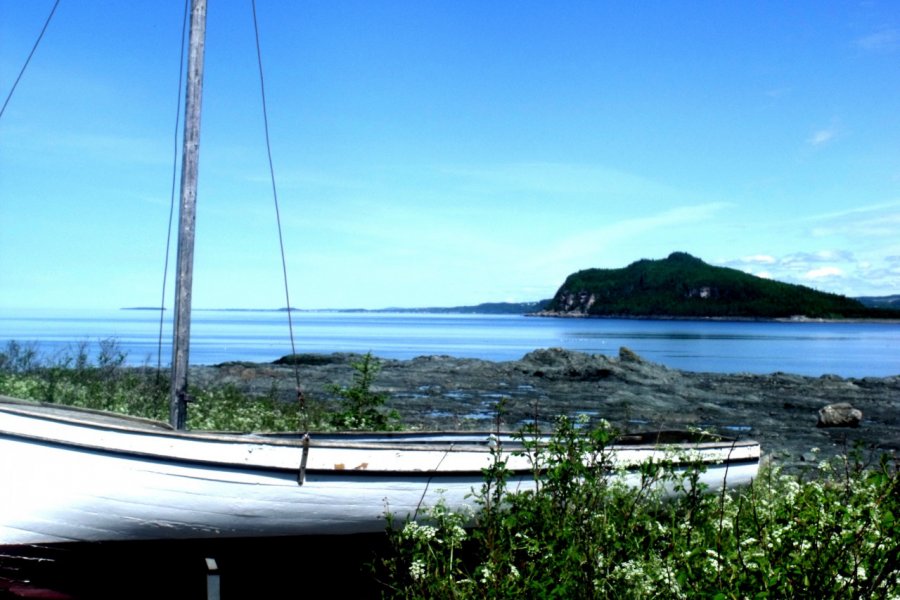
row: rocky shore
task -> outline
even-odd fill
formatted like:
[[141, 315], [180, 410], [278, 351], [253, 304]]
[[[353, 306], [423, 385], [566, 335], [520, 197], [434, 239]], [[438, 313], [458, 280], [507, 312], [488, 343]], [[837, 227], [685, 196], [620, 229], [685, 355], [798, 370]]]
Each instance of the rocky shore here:
[[[859, 446], [866, 452], [900, 452], [900, 376], [855, 378], [832, 376], [808, 377], [784, 373], [762, 375], [745, 373], [726, 374], [679, 371], [646, 361], [623, 347], [616, 358], [557, 349], [535, 350], [517, 361], [499, 362], [428, 355], [409, 360], [383, 360], [373, 388], [389, 395], [388, 407], [397, 410], [407, 426], [426, 429], [489, 429], [495, 426], [498, 405], [502, 400], [501, 426], [512, 431], [533, 420], [548, 428], [559, 414], [605, 418], [622, 431], [701, 428], [732, 437], [751, 438], [761, 441], [766, 458], [794, 470], [811, 466], [826, 458]], [[195, 383], [231, 383], [247, 391], [266, 393], [275, 388], [288, 399], [294, 395], [294, 368], [277, 364], [230, 363], [191, 370]], [[354, 372], [351, 364], [361, 358], [358, 354], [300, 355], [299, 373], [305, 395], [310, 399], [327, 402], [334, 397], [327, 389], [331, 384], [348, 385]], [[819, 409], [834, 403], [848, 403], [863, 414], [857, 427], [817, 427]]]

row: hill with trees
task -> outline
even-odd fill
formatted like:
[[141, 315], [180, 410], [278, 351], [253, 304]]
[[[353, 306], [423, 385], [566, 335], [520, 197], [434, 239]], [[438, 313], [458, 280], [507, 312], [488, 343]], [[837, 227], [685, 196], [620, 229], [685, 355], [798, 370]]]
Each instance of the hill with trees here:
[[865, 306], [875, 308], [885, 308], [897, 310], [900, 310], [900, 295], [892, 295], [888, 296], [879, 296], [881, 297], [869, 296], [855, 298]]
[[683, 252], [674, 252], [664, 259], [656, 260], [643, 259], [619, 269], [588, 269], [569, 275], [543, 313], [570, 316], [671, 317], [692, 318], [784, 318], [797, 317], [838, 319], [845, 318], [900, 318], [900, 311], [867, 307], [860, 302], [841, 295], [822, 292], [803, 286], [765, 279], [734, 269], [709, 265], [700, 259]]

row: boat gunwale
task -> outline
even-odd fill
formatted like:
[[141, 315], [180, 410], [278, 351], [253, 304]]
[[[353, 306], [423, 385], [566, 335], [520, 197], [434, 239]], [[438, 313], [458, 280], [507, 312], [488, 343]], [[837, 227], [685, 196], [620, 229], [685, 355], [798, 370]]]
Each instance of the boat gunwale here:
[[[110, 431], [114, 434], [133, 435], [177, 442], [245, 445], [255, 447], [268, 445], [300, 452], [304, 443], [299, 434], [276, 434], [273, 438], [263, 434], [234, 434], [179, 431], [168, 428], [144, 428], [128, 426], [134, 419], [124, 414], [123, 423], [118, 422], [118, 415], [88, 410], [87, 415], [109, 417], [98, 422], [60, 414], [68, 412], [68, 407], [44, 404], [43, 408], [63, 409], [48, 412], [29, 410], [37, 405], [26, 401], [14, 402], [12, 407], [0, 397], [0, 411], [21, 418], [42, 420], [86, 430]], [[297, 473], [301, 457], [297, 456], [297, 467], [261, 462], [242, 462], [238, 460], [208, 458], [197, 452], [188, 452], [174, 457], [152, 449], [130, 448], [121, 443], [113, 446], [83, 440], [67, 439], [62, 435], [44, 435], [6, 429], [0, 431], [0, 437], [60, 448], [82, 448], [87, 451], [112, 456], [144, 458], [167, 464], [217, 465], [223, 468], [247, 471]], [[490, 432], [412, 432], [412, 437], [460, 437], [466, 441], [454, 442], [446, 439], [431, 441], [402, 441], [403, 432], [386, 432], [387, 441], [348, 442], [331, 439], [310, 439], [309, 449], [364, 450], [381, 452], [466, 453], [485, 455], [492, 451]], [[683, 468], [693, 464], [714, 465], [732, 465], [760, 463], [760, 448], [758, 443], [750, 440], [722, 440], [714, 442], [666, 444], [609, 445], [608, 451], [671, 453], [665, 460], [672, 468]], [[439, 465], [430, 469], [390, 468], [326, 468], [311, 466], [305, 471], [310, 475], [363, 473], [367, 475], [437, 476], [472, 475], [482, 476], [482, 467], [465, 470], [450, 469], [442, 470]], [[527, 445], [520, 440], [505, 441], [501, 438], [500, 447], [506, 455], [526, 449]], [[510, 472], [516, 475], [535, 472], [534, 466], [510, 467]], [[679, 458], [679, 452], [702, 453], [696, 460]], [[728, 452], [727, 457], [703, 456], [704, 452]], [[373, 437], [381, 434], [355, 432], [350, 437]], [[326, 438], [341, 437], [341, 433], [323, 433]], [[626, 470], [636, 468], [637, 464], [625, 463]], [[743, 456], [732, 458], [734, 450], [740, 450]], [[478, 442], [471, 438], [484, 435], [484, 441]], [[156, 423], [145, 419], [138, 419], [137, 423]], [[76, 407], [71, 413], [86, 413]], [[296, 436], [285, 440], [286, 435]]]
[[[222, 460], [218, 461], [200, 458], [168, 457], [162, 454], [121, 448], [113, 448], [22, 434], [4, 432], [0, 431], [0, 439], [20, 439], [30, 443], [62, 449], [75, 446], [89, 452], [113, 457], [147, 460], [157, 464], [164, 464], [186, 466], [192, 465], [217, 468], [246, 473], [288, 473], [296, 476], [299, 470], [299, 465], [295, 468], [261, 464], [248, 464]], [[304, 469], [307, 477], [314, 476], [368, 477], [377, 478], [389, 477], [416, 478], [457, 478], [466, 477], [483, 480], [484, 474], [482, 469], [453, 470], [429, 469], [364, 469], [352, 467], [342, 468], [311, 468]], [[683, 460], [667, 460], [667, 466], [675, 470], [684, 470], [698, 464], [708, 467], [712, 466], [726, 469], [743, 465], [759, 464], [761, 459], [758, 453], [739, 458], [729, 458], [725, 460], [710, 459], [697, 461]], [[520, 477], [524, 475], [542, 475], [546, 469], [529, 467], [507, 467], [508, 473], [513, 477]], [[640, 463], [623, 465], [626, 471], [634, 472], [639, 469]], [[449, 453], [459, 449], [454, 447], [445, 449]], [[423, 450], [436, 450], [433, 448], [426, 448]], [[405, 449], [416, 450], [407, 446]]]
[[[178, 430], [163, 422], [125, 414], [86, 408], [25, 400], [0, 395], [0, 411], [27, 417], [70, 424], [75, 426], [157, 437], [208, 442], [299, 447], [303, 445], [304, 432], [242, 432]], [[497, 438], [498, 432], [481, 430], [463, 431], [424, 430], [420, 431], [372, 432], [309, 432], [309, 447], [361, 449], [466, 450], [489, 451], [493, 440]], [[718, 448], [744, 448], [760, 446], [756, 440], [744, 440], [709, 434], [709, 441], [657, 442], [628, 442], [629, 438], [658, 438], [671, 434], [693, 435], [692, 433], [672, 430], [624, 433], [606, 447], [610, 449], [657, 450], [678, 447], [694, 450], [712, 450]], [[502, 431], [499, 435], [501, 447], [525, 448], [530, 441], [527, 433], [524, 440], [517, 438], [518, 433]], [[81, 419], [64, 413], [78, 413], [99, 418], [95, 420]], [[422, 439], [429, 437], [461, 438], [459, 441]], [[545, 434], [537, 442], [549, 441], [551, 435]], [[378, 436], [384, 440], [364, 440]], [[697, 435], [701, 441], [705, 436]], [[353, 438], [364, 438], [355, 442]]]

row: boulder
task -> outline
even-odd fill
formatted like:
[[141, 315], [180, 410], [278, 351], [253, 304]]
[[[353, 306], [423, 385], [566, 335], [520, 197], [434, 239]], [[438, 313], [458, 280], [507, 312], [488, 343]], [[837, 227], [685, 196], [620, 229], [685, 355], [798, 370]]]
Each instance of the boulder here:
[[861, 410], [854, 408], [851, 404], [844, 402], [827, 405], [819, 410], [817, 427], [858, 427], [863, 415]]
[[535, 350], [526, 354], [520, 362], [525, 371], [537, 377], [552, 379], [564, 379], [584, 381], [597, 381], [611, 377], [613, 373], [612, 363], [610, 359], [604, 355], [598, 354], [590, 354], [557, 348]]
[[619, 359], [621, 362], [642, 363], [644, 362], [642, 358], [636, 353], [630, 349], [626, 347], [622, 346], [619, 350]]

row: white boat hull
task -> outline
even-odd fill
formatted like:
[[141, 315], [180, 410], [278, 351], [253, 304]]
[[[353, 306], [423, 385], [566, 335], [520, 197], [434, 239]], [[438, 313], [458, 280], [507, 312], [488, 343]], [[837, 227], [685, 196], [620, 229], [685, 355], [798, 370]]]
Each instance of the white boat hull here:
[[[346, 534], [384, 531], [388, 513], [398, 522], [421, 515], [423, 508], [442, 501], [454, 509], [475, 505], [472, 495], [483, 483], [482, 469], [492, 464], [488, 433], [312, 435], [304, 473], [299, 473], [304, 447], [299, 437], [177, 432], [157, 423], [68, 408], [33, 404], [0, 397], [0, 545], [66, 542]], [[701, 478], [710, 487], [744, 485], [757, 475], [760, 446], [754, 442], [706, 442], [667, 446], [637, 444], [611, 447], [614, 462], [632, 465], [651, 457], [671, 456], [672, 448], [686, 450], [709, 466]], [[535, 477], [527, 458], [509, 454], [509, 490], [533, 489]], [[501, 440], [504, 453], [514, 450], [512, 438]], [[638, 481], [638, 474], [625, 474], [626, 480]]]

